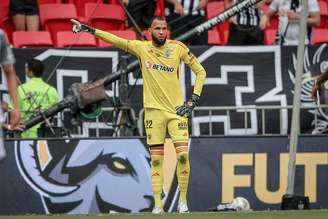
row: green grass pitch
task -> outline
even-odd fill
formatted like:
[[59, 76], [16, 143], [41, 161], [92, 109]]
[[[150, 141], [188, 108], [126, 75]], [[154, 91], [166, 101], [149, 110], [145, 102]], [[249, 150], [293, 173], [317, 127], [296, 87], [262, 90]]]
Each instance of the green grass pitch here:
[[235, 212], [195, 212], [187, 214], [166, 213], [161, 215], [155, 215], [150, 213], [128, 214], [108, 214], [86, 215], [30, 215], [8, 216], [0, 216], [0, 219], [108, 219], [122, 219], [126, 218], [131, 219], [155, 219], [159, 218], [164, 219], [214, 219], [328, 219], [328, 209], [324, 210], [314, 210], [292, 211], [266, 211], [242, 212], [239, 213]]

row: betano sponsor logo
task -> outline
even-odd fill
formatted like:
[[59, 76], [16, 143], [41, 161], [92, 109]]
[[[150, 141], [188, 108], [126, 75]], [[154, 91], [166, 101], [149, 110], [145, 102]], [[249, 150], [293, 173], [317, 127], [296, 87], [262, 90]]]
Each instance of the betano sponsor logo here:
[[174, 72], [175, 68], [173, 67], [166, 66], [161, 64], [154, 64], [147, 60], [145, 61], [145, 65], [147, 69], [151, 69], [161, 71], [170, 73]]

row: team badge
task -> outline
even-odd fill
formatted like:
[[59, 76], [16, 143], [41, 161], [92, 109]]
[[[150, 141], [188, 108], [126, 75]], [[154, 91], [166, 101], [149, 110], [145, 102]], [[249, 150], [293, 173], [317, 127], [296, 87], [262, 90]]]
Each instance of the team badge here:
[[164, 55], [167, 59], [168, 58], [171, 56], [171, 51], [170, 50], [166, 50], [164, 53]]

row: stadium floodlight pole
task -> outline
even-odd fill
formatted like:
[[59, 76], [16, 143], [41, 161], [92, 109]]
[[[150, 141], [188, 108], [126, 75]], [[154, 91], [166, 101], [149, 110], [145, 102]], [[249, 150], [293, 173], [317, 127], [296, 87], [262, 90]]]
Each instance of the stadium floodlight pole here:
[[[199, 25], [182, 35], [174, 39], [181, 41], [186, 42], [196, 35], [198, 35], [223, 22], [229, 18], [237, 14], [243, 10], [252, 6], [264, 0], [244, 0], [244, 1], [237, 3], [210, 19]], [[34, 117], [24, 122], [25, 129], [29, 129], [40, 122], [44, 121], [44, 118], [48, 118], [67, 108], [74, 108], [73, 112], [75, 112], [77, 108], [81, 107], [81, 104], [78, 103], [80, 98], [77, 93], [72, 92], [57, 104], [40, 114], [35, 115]], [[120, 70], [94, 82], [92, 83], [99, 83], [100, 80], [104, 87], [120, 79], [123, 74], [122, 70]], [[136, 70], [139, 66], [138, 59], [127, 65], [126, 71], [128, 73]], [[99, 102], [103, 100], [98, 100]]]
[[300, 111], [301, 99], [300, 101], [301, 93], [302, 81], [304, 58], [305, 42], [305, 38], [307, 33], [308, 1], [306, 0], [302, 0], [302, 10], [300, 16], [300, 30], [298, 42], [299, 42], [297, 50], [297, 61], [295, 81], [294, 94], [293, 101], [292, 120], [290, 137], [289, 146], [289, 152], [288, 175], [288, 180], [287, 189], [286, 193], [290, 195], [294, 195], [295, 170], [296, 168], [296, 158], [298, 139], [300, 131]]

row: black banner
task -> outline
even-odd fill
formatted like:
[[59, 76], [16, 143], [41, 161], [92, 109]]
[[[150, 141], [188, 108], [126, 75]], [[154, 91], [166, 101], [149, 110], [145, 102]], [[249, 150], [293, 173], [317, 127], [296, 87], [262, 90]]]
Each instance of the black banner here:
[[[31, 214], [56, 213], [79, 214], [119, 212], [137, 212], [148, 211], [153, 207], [148, 150], [144, 143], [144, 139], [89, 139], [59, 140], [22, 141], [18, 142], [7, 141], [5, 145], [8, 153], [7, 157], [0, 165], [0, 214]], [[277, 137], [228, 137], [206, 138], [192, 138], [190, 144], [190, 161], [191, 171], [188, 194], [188, 203], [191, 211], [206, 211], [220, 203], [230, 202], [234, 197], [241, 196], [247, 198], [253, 210], [280, 209], [281, 196], [286, 192], [288, 166], [288, 139], [285, 135]], [[308, 196], [310, 200], [311, 208], [328, 208], [327, 186], [328, 180], [328, 136], [301, 136], [296, 158], [295, 193]], [[176, 209], [178, 195], [176, 183], [165, 195], [165, 209], [170, 212]]]
[[65, 141], [61, 140], [6, 142], [6, 147], [8, 154], [7, 158], [0, 164], [1, 175], [0, 180], [0, 214], [4, 214], [61, 213], [79, 214], [121, 212], [133, 212], [150, 211], [153, 206], [150, 176], [149, 153], [142, 140], [138, 139], [89, 139], [79, 140], [75, 139]]
[[[256, 47], [213, 47], [195, 50], [196, 55], [207, 71], [207, 78], [205, 83], [200, 106], [225, 106], [250, 107], [268, 105], [283, 106], [292, 105], [294, 82], [296, 70], [296, 47], [260, 46]], [[210, 133], [208, 124], [209, 120], [213, 121], [212, 134], [246, 135], [260, 134], [265, 127], [265, 133], [287, 134], [290, 127], [291, 113], [286, 110], [268, 110], [264, 112], [266, 119], [263, 128], [261, 111], [254, 110], [231, 110], [228, 115], [223, 111], [213, 111], [210, 119], [209, 113], [203, 112], [196, 113], [196, 117], [193, 121], [193, 135], [202, 135]], [[318, 47], [307, 47], [305, 52], [302, 97], [302, 105], [315, 106], [316, 103], [310, 98], [310, 92], [313, 85], [313, 76], [323, 71], [328, 65], [328, 55], [326, 45], [322, 45]], [[301, 128], [303, 133], [310, 133], [314, 127], [312, 123], [315, 113], [323, 120], [327, 121], [327, 117], [323, 112], [302, 110], [301, 119]], [[186, 78], [186, 84], [193, 84], [193, 79], [187, 71]], [[192, 91], [188, 90], [187, 97]], [[247, 123], [245, 126], [245, 119]]]
[[[283, 106], [292, 105], [293, 90], [296, 67], [296, 47], [291, 46], [287, 47], [271, 46], [228, 47], [212, 46], [191, 47], [192, 52], [196, 55], [207, 71], [207, 76], [199, 106], [226, 106], [249, 107], [268, 105]], [[16, 67], [19, 77], [23, 83], [26, 79], [24, 73], [26, 59], [37, 58], [43, 61], [46, 67], [44, 77], [57, 88], [61, 98], [67, 94], [68, 87], [74, 82], [83, 82], [100, 78], [119, 69], [118, 62], [121, 51], [114, 49], [14, 49], [17, 61]], [[247, 135], [261, 134], [263, 129], [266, 133], [287, 134], [290, 126], [291, 111], [268, 110], [264, 111], [266, 121], [262, 122], [262, 113], [253, 109], [246, 110], [230, 110], [229, 115], [224, 111], [213, 111], [211, 118], [208, 111], [195, 111], [195, 116], [193, 120], [192, 135], [208, 135], [211, 127], [212, 134]], [[327, 44], [307, 47], [305, 51], [302, 96], [302, 105], [315, 106], [315, 101], [310, 98], [310, 91], [313, 85], [313, 77], [326, 69], [328, 65], [328, 59]], [[313, 122], [314, 114], [318, 114], [320, 130], [325, 131], [328, 126], [328, 117], [325, 111], [311, 110], [301, 110], [301, 128], [303, 133], [311, 133], [315, 127]], [[142, 83], [141, 74], [137, 71], [129, 75], [129, 93], [133, 109], [138, 113], [142, 107]], [[184, 64], [181, 67], [181, 81], [183, 92], [187, 99], [191, 94], [195, 78]], [[99, 136], [112, 136], [112, 127], [108, 126], [110, 116], [100, 118], [99, 126], [102, 130]], [[82, 128], [84, 132], [82, 136], [95, 136], [94, 123], [87, 123]], [[111, 95], [118, 96], [118, 87], [116, 83], [108, 87]], [[209, 121], [214, 124], [209, 128]], [[107, 102], [105, 106], [111, 106]], [[5, 87], [1, 86], [3, 92]]]
[[[240, 196], [244, 197], [251, 203], [251, 208], [255, 210], [276, 209], [280, 209], [281, 197], [286, 193], [288, 169], [288, 138], [282, 136], [278, 137], [237, 137], [207, 138], [193, 138], [191, 142], [190, 154], [191, 160], [191, 176], [189, 186], [189, 199], [190, 207], [196, 211], [205, 211], [219, 203], [226, 203], [231, 202], [233, 198]], [[296, 159], [295, 188], [295, 194], [308, 196], [310, 200], [311, 208], [327, 208], [328, 204], [328, 190], [326, 186], [328, 182], [328, 137], [308, 136], [310, 137], [300, 137]]]

